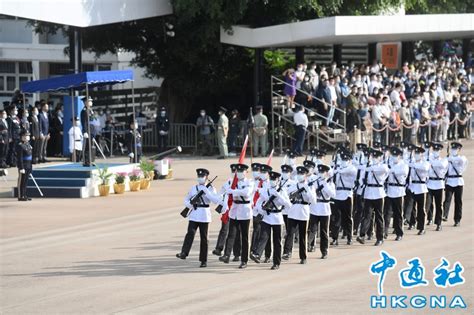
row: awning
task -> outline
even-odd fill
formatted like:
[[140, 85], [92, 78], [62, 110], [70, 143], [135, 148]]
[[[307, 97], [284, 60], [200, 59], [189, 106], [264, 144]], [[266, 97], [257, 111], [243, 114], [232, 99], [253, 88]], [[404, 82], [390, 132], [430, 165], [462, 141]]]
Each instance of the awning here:
[[361, 43], [371, 43], [401, 41], [432, 40], [467, 38], [474, 38], [474, 14], [428, 14], [424, 15], [364, 16], [338, 16], [258, 28], [251, 28], [244, 26], [233, 26], [231, 31], [221, 30], [220, 38], [222, 43], [253, 48], [276, 47], [291, 47], [330, 44]]
[[72, 89], [79, 90], [84, 89], [86, 84], [91, 87], [106, 85], [111, 85], [119, 83], [123, 83], [129, 81], [133, 81], [133, 70], [113, 70], [111, 71], [106, 71], [86, 72], [47, 79], [26, 82], [21, 85], [21, 91], [24, 93], [34, 93], [47, 92]]

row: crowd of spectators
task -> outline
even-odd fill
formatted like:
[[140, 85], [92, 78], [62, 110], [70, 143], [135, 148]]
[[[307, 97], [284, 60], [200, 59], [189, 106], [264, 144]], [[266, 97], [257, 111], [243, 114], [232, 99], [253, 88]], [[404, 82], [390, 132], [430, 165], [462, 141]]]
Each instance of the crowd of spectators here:
[[290, 114], [300, 111], [294, 109], [295, 105], [301, 105], [318, 114], [312, 117], [320, 121], [320, 129], [325, 130], [345, 126], [351, 143], [362, 142], [380, 142], [384, 144], [393, 144], [402, 141], [418, 144], [427, 141], [443, 142], [451, 139], [467, 137], [466, 128], [470, 122], [474, 85], [473, 60], [465, 62], [454, 55], [436, 60], [423, 60], [403, 63], [402, 67], [395, 71], [390, 71], [382, 64], [376, 60], [370, 65], [355, 65], [354, 61], [346, 65], [339, 65], [333, 61], [329, 67], [315, 64], [298, 64], [296, 69], [289, 69], [283, 73], [285, 77], [284, 93], [287, 97], [287, 104]]

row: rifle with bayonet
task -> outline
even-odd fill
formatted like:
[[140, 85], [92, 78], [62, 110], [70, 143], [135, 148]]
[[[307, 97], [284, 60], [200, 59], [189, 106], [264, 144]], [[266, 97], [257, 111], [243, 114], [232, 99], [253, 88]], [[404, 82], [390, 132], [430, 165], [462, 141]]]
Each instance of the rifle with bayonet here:
[[[202, 196], [203, 196], [204, 192], [203, 190], [200, 190], [196, 195], [191, 198], [190, 202], [194, 209], [196, 208], [194, 207]], [[192, 210], [187, 207], [180, 212], [180, 215], [184, 218], [186, 218]], [[211, 187], [213, 182], [214, 182], [217, 177], [216, 175], [206, 186], [207, 188]]]
[[[297, 196], [305, 191], [305, 187], [302, 187], [297, 190], [293, 192], [289, 195], [290, 200], [293, 202], [297, 197]], [[308, 185], [310, 187], [316, 182], [319, 180], [317, 179], [314, 180], [309, 182]]]

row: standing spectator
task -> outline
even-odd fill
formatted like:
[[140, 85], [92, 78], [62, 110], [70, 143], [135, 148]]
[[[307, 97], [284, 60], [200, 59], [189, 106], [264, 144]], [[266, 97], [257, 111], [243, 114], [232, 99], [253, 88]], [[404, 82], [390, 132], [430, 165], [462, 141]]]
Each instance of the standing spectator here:
[[400, 121], [401, 119], [401, 124], [404, 124], [405, 126], [403, 129], [402, 140], [407, 143], [410, 143], [411, 135], [411, 131], [410, 127], [412, 126], [412, 118], [411, 111], [408, 105], [408, 103], [406, 100], [402, 102], [402, 106], [399, 111]]
[[60, 103], [58, 103], [53, 114], [51, 121], [51, 142], [49, 146], [51, 148], [51, 152], [53, 156], [62, 156], [63, 129], [63, 105]]
[[29, 132], [30, 132], [30, 123], [28, 117], [29, 117], [29, 113], [27, 109], [23, 108], [19, 110], [20, 126], [21, 130], [19, 131], [25, 130]]
[[31, 135], [32, 157], [32, 164], [36, 164], [38, 163], [40, 147], [41, 147], [40, 130], [40, 126], [38, 118], [38, 114], [39, 112], [37, 107], [33, 107], [30, 118], [31, 132], [30, 130]]
[[311, 94], [312, 96], [313, 89], [312, 85], [310, 81], [310, 75], [306, 74], [303, 82], [301, 85], [301, 91], [297, 91], [297, 103], [306, 107], [307, 107], [311, 99]]
[[219, 119], [217, 125], [217, 139], [219, 150], [219, 154], [221, 155], [217, 158], [220, 159], [224, 159], [228, 157], [227, 137], [228, 135], [229, 126], [229, 122], [227, 117], [225, 114], [227, 110], [227, 109], [221, 106], [219, 110]]
[[282, 73], [285, 77], [285, 81], [284, 94], [287, 96], [288, 100], [288, 108], [291, 109], [294, 107], [294, 101], [296, 94], [296, 79], [297, 81], [296, 75], [294, 69], [289, 69]]
[[229, 156], [236, 156], [236, 141], [241, 129], [240, 125], [240, 121], [241, 121], [239, 113], [237, 109], [233, 109], [231, 113], [231, 117], [229, 121], [229, 130], [228, 139]]
[[7, 119], [7, 114], [5, 110], [0, 110], [0, 168], [7, 168], [8, 166], [6, 162], [7, 155], [10, 135], [9, 131]]
[[448, 140], [448, 132], [450, 120], [450, 112], [448, 108], [448, 102], [444, 102], [442, 108], [441, 130], [441, 137], [440, 141], [445, 142]]
[[101, 131], [102, 130], [105, 128], [106, 124], [107, 116], [103, 109], [99, 109], [98, 112], [98, 118]]
[[308, 118], [306, 114], [304, 112], [304, 108], [300, 106], [296, 108], [296, 112], [293, 118], [294, 119], [294, 123], [296, 127], [295, 134], [295, 142], [293, 147], [293, 151], [296, 155], [301, 156], [302, 156], [304, 140], [305, 140], [306, 129], [308, 126]]
[[9, 145], [6, 163], [11, 167], [17, 167], [17, 158], [16, 145], [19, 140], [20, 142], [20, 132], [21, 128], [20, 126], [20, 122], [18, 118], [18, 111], [15, 105], [11, 105], [9, 112], [9, 116], [7, 118], [8, 128], [10, 132], [9, 141]]
[[261, 149], [261, 156], [265, 156], [267, 152], [268, 125], [268, 118], [263, 114], [263, 110], [262, 106], [256, 106], [256, 115], [254, 116], [253, 137], [253, 153], [254, 157], [259, 156], [259, 146]]
[[166, 151], [166, 150], [168, 146], [168, 140], [170, 125], [169, 119], [167, 114], [166, 109], [163, 105], [160, 109], [159, 113], [156, 118], [155, 122], [156, 126], [158, 142], [158, 152], [160, 153]]
[[43, 163], [48, 162], [49, 162], [46, 158], [47, 154], [46, 152], [48, 144], [48, 142], [50, 138], [50, 132], [49, 127], [50, 129], [49, 116], [49, 107], [48, 105], [45, 101], [41, 106], [41, 113], [39, 114], [40, 132], [40, 138], [41, 142], [39, 154], [39, 162]]
[[328, 86], [327, 80], [321, 78], [321, 82], [318, 88], [315, 92], [313, 100], [317, 113], [321, 116], [319, 116], [322, 121], [322, 129], [325, 129], [327, 126], [327, 119], [321, 119], [321, 117], [328, 117], [329, 105], [327, 105], [331, 103], [331, 92]]
[[392, 103], [396, 108], [397, 109], [401, 107], [401, 99], [400, 94], [402, 90], [402, 86], [400, 82], [397, 82], [394, 88], [390, 94], [390, 100]]
[[360, 134], [362, 122], [361, 123], [361, 118], [358, 112], [358, 108], [354, 106], [349, 106], [351, 107], [347, 107], [346, 116], [347, 114], [346, 123], [346, 130], [348, 134], [349, 140], [350, 149], [354, 152], [356, 152], [356, 144], [361, 142], [361, 134]]
[[312, 90], [314, 91], [316, 89], [319, 84], [319, 76], [316, 70], [317, 65], [315, 63], [311, 63], [310, 68], [308, 71], [308, 73], [310, 77], [310, 82], [312, 86]]
[[335, 108], [337, 107], [337, 99], [338, 101], [336, 89], [335, 79], [336, 78], [332, 77], [329, 79], [329, 83], [328, 87], [330, 92], [330, 105], [329, 112], [327, 118], [327, 125], [328, 127], [332, 126], [334, 116], [335, 112]]
[[212, 134], [214, 127], [214, 122], [210, 116], [206, 115], [205, 110], [200, 110], [200, 117], [197, 118], [196, 124], [199, 129], [200, 141], [201, 155], [206, 156], [212, 155]]
[[304, 65], [302, 64], [298, 64], [297, 67], [297, 69], [295, 73], [296, 77], [296, 89], [301, 89], [301, 85], [304, 79], [305, 75]]
[[[450, 113], [450, 121], [452, 121], [460, 115], [461, 111], [461, 106], [456, 97], [453, 97], [453, 101], [448, 105], [448, 109]], [[449, 126], [448, 133], [448, 140], [451, 140], [456, 138], [455, 131], [455, 123], [454, 123]]]
[[[386, 121], [385, 117], [383, 116], [383, 112], [381, 104], [378, 102], [373, 106], [372, 111], [372, 123], [373, 129], [375, 129], [379, 130], [385, 125]], [[374, 137], [373, 141], [376, 142], [381, 142], [381, 138], [382, 138], [381, 132], [373, 130], [375, 131], [373, 133]]]

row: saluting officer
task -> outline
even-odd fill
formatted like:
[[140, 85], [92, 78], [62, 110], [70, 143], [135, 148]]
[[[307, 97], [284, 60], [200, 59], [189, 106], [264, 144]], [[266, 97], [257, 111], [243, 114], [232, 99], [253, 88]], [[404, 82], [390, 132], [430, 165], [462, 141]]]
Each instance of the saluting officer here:
[[308, 233], [308, 241], [311, 246], [315, 247], [315, 241], [318, 229], [319, 227], [321, 259], [326, 259], [328, 254], [329, 240], [328, 229], [329, 231], [329, 221], [331, 214], [331, 210], [330, 203], [331, 199], [335, 197], [336, 193], [334, 182], [329, 179], [329, 173], [330, 167], [323, 164], [318, 165], [319, 178], [314, 186], [317, 202], [310, 205], [310, 215]]
[[[431, 164], [428, 175], [428, 179], [427, 186], [428, 190], [426, 206], [428, 210], [432, 208], [433, 202], [435, 207], [435, 219], [434, 221], [437, 226], [436, 231], [441, 231], [442, 216], [443, 212], [442, 203], [443, 191], [445, 187], [445, 178], [448, 168], [448, 159], [440, 157], [443, 146], [441, 143], [432, 143], [432, 155], [430, 159], [430, 164]], [[428, 220], [431, 220], [432, 214], [428, 218]]]
[[249, 251], [249, 231], [250, 221], [252, 218], [252, 204], [253, 182], [246, 178], [248, 166], [244, 164], [237, 164], [237, 174], [238, 182], [234, 190], [229, 186], [226, 190], [227, 195], [232, 195], [233, 201], [231, 208], [228, 210], [230, 219], [229, 232], [225, 248], [225, 255], [219, 258], [219, 260], [225, 263], [229, 263], [229, 257], [238, 233], [241, 237], [242, 247], [240, 270], [247, 267]]
[[387, 166], [382, 163], [383, 152], [378, 150], [371, 150], [372, 158], [372, 165], [371, 165], [365, 169], [364, 179], [366, 180], [363, 196], [364, 200], [364, 212], [360, 230], [359, 237], [357, 237], [357, 241], [362, 244], [365, 244], [365, 237], [369, 229], [372, 222], [372, 214], [375, 213], [376, 235], [377, 240], [375, 246], [383, 245], [384, 222], [383, 217], [383, 202], [386, 195], [383, 185], [388, 175], [389, 170]]
[[468, 161], [465, 156], [458, 154], [462, 148], [462, 144], [457, 142], [452, 142], [450, 153], [448, 160], [449, 166], [446, 178], [446, 184], [444, 208], [444, 214], [445, 220], [447, 220], [451, 203], [452, 197], [454, 194], [454, 226], [459, 226], [462, 216], [462, 199], [464, 182], [462, 173], [463, 174], [467, 167]]
[[[402, 240], [404, 234], [403, 229], [403, 224], [402, 201], [406, 193], [405, 188], [406, 181], [408, 174], [408, 165], [404, 162], [402, 157], [403, 153], [402, 150], [396, 147], [392, 147], [390, 150], [390, 170], [387, 179], [387, 196], [385, 200], [388, 204], [387, 205], [393, 215], [393, 225], [396, 236], [395, 241], [399, 241]], [[387, 236], [388, 232], [389, 222], [385, 222], [385, 233]]]
[[27, 185], [28, 179], [32, 171], [32, 148], [30, 144], [30, 133], [26, 130], [22, 130], [20, 133], [20, 140], [16, 146], [16, 150], [17, 164], [19, 176], [18, 183], [18, 201], [28, 201], [32, 199], [27, 196]]
[[[200, 267], [207, 267], [208, 245], [208, 228], [211, 218], [210, 203], [219, 203], [219, 198], [213, 187], [206, 187], [206, 183], [208, 179], [209, 172], [207, 169], [199, 168], [196, 171], [198, 184], [192, 187], [185, 198], [184, 205], [191, 210], [188, 216], [189, 220], [187, 233], [184, 240], [181, 252], [175, 255], [177, 258], [184, 259], [188, 256], [197, 230], [199, 227], [200, 237], [200, 250], [199, 259], [201, 263]], [[198, 195], [201, 191], [203, 192], [202, 196], [192, 204], [191, 201], [194, 196]]]
[[426, 213], [425, 210], [425, 195], [428, 191], [426, 184], [428, 176], [428, 172], [430, 167], [430, 163], [425, 160], [424, 157], [425, 149], [421, 147], [415, 147], [414, 162], [410, 163], [409, 166], [411, 168], [409, 189], [412, 193], [413, 203], [413, 213], [412, 217], [416, 217], [416, 227], [418, 230], [418, 235], [422, 235], [426, 233], [425, 228]]
[[333, 241], [331, 244], [336, 246], [338, 245], [339, 231], [341, 226], [347, 238], [347, 246], [352, 244], [353, 225], [352, 208], [353, 207], [352, 200], [353, 189], [357, 174], [357, 168], [351, 164], [351, 155], [344, 151], [340, 156], [341, 161], [340, 162], [339, 167], [335, 172], [333, 176], [333, 181], [336, 187], [336, 195], [333, 197], [334, 201], [334, 205], [331, 219], [331, 223], [334, 226], [331, 228]]
[[292, 207], [288, 196], [285, 190], [279, 187], [281, 174], [270, 170], [269, 175], [270, 180], [268, 185], [260, 189], [259, 208], [259, 213], [263, 218], [261, 224], [261, 231], [256, 250], [249, 257], [257, 263], [260, 263], [260, 258], [264, 250], [267, 246], [273, 231], [273, 265], [270, 269], [275, 270], [279, 269], [281, 261], [281, 239], [283, 220], [282, 209]]
[[298, 229], [299, 231], [299, 256], [301, 264], [306, 264], [306, 233], [309, 216], [309, 205], [316, 202], [315, 192], [308, 184], [306, 180], [308, 171], [304, 166], [297, 166], [297, 183], [290, 187], [288, 191], [290, 198], [292, 204], [288, 211], [288, 234], [285, 241], [283, 259], [288, 260], [291, 256], [295, 234]]

